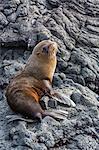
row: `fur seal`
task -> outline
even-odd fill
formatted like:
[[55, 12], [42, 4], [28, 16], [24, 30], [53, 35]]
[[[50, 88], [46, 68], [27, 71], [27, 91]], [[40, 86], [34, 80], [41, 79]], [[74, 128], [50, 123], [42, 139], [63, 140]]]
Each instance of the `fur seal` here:
[[39, 103], [42, 96], [43, 96], [46, 94], [52, 96], [52, 95], [60, 98], [61, 96], [53, 91], [52, 87], [52, 83], [53, 77], [55, 70], [57, 62], [57, 58], [56, 55], [58, 47], [57, 48], [57, 43], [50, 40], [46, 40], [42, 41], [35, 46], [33, 51], [27, 62], [25, 67], [22, 72], [21, 72], [12, 79], [7, 88], [6, 93], [7, 101], [12, 110], [25, 116], [32, 119], [37, 118], [41, 119], [46, 116], [49, 116], [60, 119], [64, 119], [66, 117], [67, 113], [68, 112], [58, 111], [51, 111], [53, 112], [46, 110], [46, 111], [42, 109]]

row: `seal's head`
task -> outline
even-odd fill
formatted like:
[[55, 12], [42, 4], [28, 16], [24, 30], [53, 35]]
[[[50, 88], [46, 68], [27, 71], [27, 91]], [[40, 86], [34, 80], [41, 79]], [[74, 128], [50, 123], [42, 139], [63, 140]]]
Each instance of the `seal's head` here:
[[39, 58], [40, 57], [41, 59], [41, 57], [45, 59], [52, 58], [54, 56], [56, 56], [57, 50], [58, 48], [57, 43], [50, 40], [45, 40], [43, 41], [42, 41], [36, 45], [33, 51], [34, 54]]
[[29, 74], [29, 75], [34, 77], [39, 80], [48, 79], [52, 82], [53, 74], [54, 74], [57, 62], [57, 58], [56, 55], [58, 47], [56, 42], [54, 42], [50, 40], [46, 40], [42, 41], [35, 46], [33, 50], [32, 54], [28, 60], [28, 61], [24, 69], [24, 73]]

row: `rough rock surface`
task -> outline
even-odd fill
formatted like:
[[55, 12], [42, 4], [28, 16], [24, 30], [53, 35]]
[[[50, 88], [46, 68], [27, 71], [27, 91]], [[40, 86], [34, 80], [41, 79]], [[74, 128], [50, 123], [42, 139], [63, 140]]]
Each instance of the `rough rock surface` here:
[[[99, 150], [99, 21], [99, 0], [8, 0], [0, 0], [0, 69], [0, 138], [0, 150], [45, 150], [49, 149], [54, 150]], [[56, 71], [53, 82], [54, 88], [64, 93], [77, 104], [75, 108], [60, 106], [55, 103], [51, 103], [51, 99], [49, 103], [52, 108], [57, 109], [67, 110], [69, 114], [65, 120], [60, 122], [50, 117], [45, 117], [41, 123], [32, 123], [30, 124], [23, 121], [18, 121], [7, 124], [7, 115], [14, 114], [7, 105], [5, 95], [4, 97], [5, 90], [10, 78], [24, 67], [27, 59], [31, 53], [31, 51], [36, 44], [40, 41], [44, 39], [49, 39], [49, 38], [56, 41], [59, 45], [58, 58], [58, 63]], [[47, 105], [44, 100], [45, 108]], [[45, 96], [45, 100], [47, 99]]]

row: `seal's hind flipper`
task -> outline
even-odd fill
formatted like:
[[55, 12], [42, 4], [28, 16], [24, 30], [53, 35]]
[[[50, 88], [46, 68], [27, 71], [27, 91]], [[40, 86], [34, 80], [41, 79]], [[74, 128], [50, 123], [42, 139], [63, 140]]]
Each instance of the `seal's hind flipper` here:
[[66, 118], [68, 114], [68, 112], [66, 111], [60, 110], [50, 109], [52, 110], [47, 110], [44, 112], [44, 116], [50, 116], [54, 118], [59, 120], [63, 120], [66, 119]]
[[10, 122], [17, 121], [23, 121], [31, 123], [35, 122], [34, 121], [34, 120], [20, 117], [21, 116], [13, 115], [8, 115], [7, 117], [6, 115], [7, 123], [8, 125]]

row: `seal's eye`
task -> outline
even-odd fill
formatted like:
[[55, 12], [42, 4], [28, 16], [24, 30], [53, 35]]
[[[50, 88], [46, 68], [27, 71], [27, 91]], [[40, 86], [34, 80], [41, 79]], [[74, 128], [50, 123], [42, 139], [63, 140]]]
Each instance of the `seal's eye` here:
[[36, 55], [39, 55], [41, 53], [37, 52]]
[[48, 47], [46, 46], [44, 46], [42, 52], [44, 53], [48, 53]]

